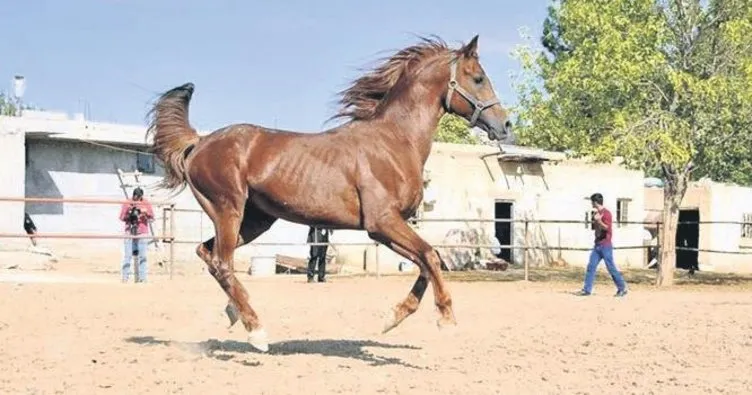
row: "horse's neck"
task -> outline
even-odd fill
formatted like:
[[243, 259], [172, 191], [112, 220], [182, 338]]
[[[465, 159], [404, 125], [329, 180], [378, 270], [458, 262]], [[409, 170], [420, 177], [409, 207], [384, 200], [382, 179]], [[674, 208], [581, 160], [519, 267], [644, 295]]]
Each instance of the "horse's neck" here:
[[424, 165], [430, 153], [433, 140], [440, 119], [444, 112], [441, 102], [441, 91], [438, 87], [417, 83], [409, 87], [407, 91], [384, 112], [384, 117], [397, 126], [396, 130], [387, 131], [405, 142], [405, 146], [414, 149], [419, 155], [421, 162], [421, 166]]

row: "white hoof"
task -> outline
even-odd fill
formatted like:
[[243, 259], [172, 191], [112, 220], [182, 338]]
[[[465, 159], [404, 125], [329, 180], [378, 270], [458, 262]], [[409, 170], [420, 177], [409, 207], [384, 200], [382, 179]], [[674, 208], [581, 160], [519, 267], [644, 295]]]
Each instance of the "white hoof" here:
[[269, 348], [268, 343], [268, 339], [267, 334], [264, 328], [260, 328], [250, 332], [248, 336], [248, 340], [249, 344], [258, 350], [262, 352], [267, 352]]
[[384, 323], [381, 334], [385, 334], [389, 332], [398, 326], [403, 321], [397, 319], [397, 313], [395, 309], [391, 308], [383, 314], [383, 321]]
[[449, 318], [441, 318], [436, 321], [437, 326], [439, 330], [447, 332], [451, 332], [456, 330], [458, 324], [457, 323], [456, 318], [453, 317]]

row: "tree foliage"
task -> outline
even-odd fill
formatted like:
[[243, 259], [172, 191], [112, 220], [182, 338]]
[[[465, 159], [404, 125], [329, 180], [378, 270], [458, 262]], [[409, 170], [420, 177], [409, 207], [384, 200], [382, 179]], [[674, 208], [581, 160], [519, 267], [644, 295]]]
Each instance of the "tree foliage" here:
[[479, 144], [480, 140], [472, 131], [469, 127], [469, 123], [462, 118], [452, 114], [445, 114], [440, 120], [437, 132], [433, 141], [461, 144]]
[[11, 116], [15, 115], [16, 111], [16, 107], [14, 103], [4, 94], [0, 93], [0, 116]]
[[[15, 116], [17, 113], [17, 106], [10, 97], [3, 93], [0, 93], [0, 116]], [[21, 110], [29, 110], [36, 109], [34, 106], [21, 104]]]
[[516, 53], [524, 71], [516, 83], [519, 99], [516, 129], [520, 143], [556, 150], [569, 150], [576, 156], [588, 156], [597, 161], [609, 161], [615, 156], [623, 157], [625, 165], [664, 178], [664, 241], [659, 283], [671, 284], [674, 261], [673, 241], [679, 204], [684, 195], [689, 180], [707, 176], [722, 181], [752, 184], [752, 44], [752, 2], [745, 0], [559, 0], [552, 3], [543, 26], [542, 51], [536, 53], [529, 47], [519, 47]]

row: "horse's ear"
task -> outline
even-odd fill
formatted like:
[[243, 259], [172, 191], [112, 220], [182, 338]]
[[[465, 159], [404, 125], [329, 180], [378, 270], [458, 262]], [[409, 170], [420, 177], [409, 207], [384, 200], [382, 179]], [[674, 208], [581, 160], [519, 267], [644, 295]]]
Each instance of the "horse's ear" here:
[[478, 56], [477, 50], [478, 42], [479, 35], [475, 35], [468, 44], [465, 45], [461, 50], [461, 51], [465, 57], [470, 57], [477, 58]]

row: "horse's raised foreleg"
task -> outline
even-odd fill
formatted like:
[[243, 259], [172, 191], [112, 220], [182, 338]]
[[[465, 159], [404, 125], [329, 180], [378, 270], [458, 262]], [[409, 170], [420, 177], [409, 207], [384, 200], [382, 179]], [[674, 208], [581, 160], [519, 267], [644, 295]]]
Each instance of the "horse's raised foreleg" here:
[[399, 325], [406, 318], [417, 310], [429, 282], [433, 285], [435, 303], [441, 315], [437, 323], [440, 327], [450, 324], [456, 324], [452, 306], [451, 296], [444, 282], [441, 271], [442, 260], [437, 251], [420, 237], [402, 218], [396, 215], [384, 217], [371, 227], [368, 231], [371, 238], [382, 243], [394, 251], [417, 264], [420, 269], [420, 273], [409, 293], [405, 299], [393, 308], [394, 315], [386, 324], [383, 331], [385, 333]]

